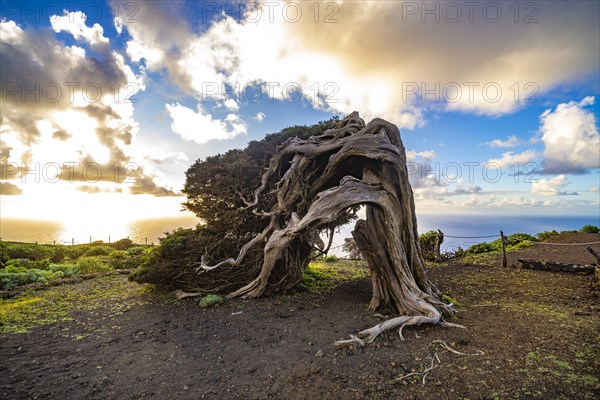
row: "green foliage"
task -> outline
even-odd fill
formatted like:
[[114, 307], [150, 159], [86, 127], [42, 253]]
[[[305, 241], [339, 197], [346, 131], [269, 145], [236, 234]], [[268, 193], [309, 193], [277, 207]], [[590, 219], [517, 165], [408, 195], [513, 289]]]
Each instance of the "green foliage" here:
[[43, 260], [35, 261], [28, 259], [16, 258], [18, 259], [12, 259], [6, 262], [6, 266], [23, 267], [27, 269], [40, 269], [44, 270], [48, 268], [49, 264], [49, 260]]
[[193, 229], [186, 229], [180, 228], [167, 235], [163, 238], [159, 239], [160, 243], [159, 252], [160, 256], [167, 258], [176, 257], [180, 252], [184, 250], [187, 244], [189, 238], [193, 233]]
[[103, 258], [96, 256], [90, 257], [80, 257], [77, 261], [77, 265], [79, 266], [80, 272], [85, 274], [92, 273], [103, 272], [109, 270], [109, 266], [104, 262]]
[[580, 232], [585, 233], [600, 233], [600, 228], [597, 226], [591, 225], [587, 224], [589, 225], [586, 225], [581, 228], [580, 227]]
[[436, 239], [438, 232], [433, 230], [431, 230], [425, 233], [424, 233], [419, 236], [419, 242], [423, 257], [426, 260], [434, 260], [434, 251], [435, 247]]
[[457, 308], [459, 308], [460, 305], [457, 300], [448, 295], [443, 294], [441, 299], [444, 303], [453, 305]]
[[88, 245], [78, 245], [74, 246], [67, 246], [68, 248], [66, 253], [69, 258], [73, 260], [77, 259], [82, 256], [88, 251], [90, 250], [92, 246]]
[[141, 246], [136, 246], [128, 249], [127, 252], [129, 256], [135, 256], [140, 255], [144, 253], [145, 248]]
[[329, 263], [333, 263], [338, 262], [338, 257], [335, 255], [329, 255], [331, 256], [326, 256], [324, 259], [325, 262]]
[[41, 283], [45, 283], [51, 280], [64, 277], [64, 273], [59, 270], [51, 270], [29, 269], [25, 267], [9, 266], [0, 271], [0, 289], [11, 289], [25, 284], [38, 282]]
[[[109, 254], [108, 263], [111, 268], [116, 269], [133, 269], [141, 266], [149, 260], [149, 255], [152, 251], [152, 248], [145, 249], [142, 247], [133, 247], [128, 250], [114, 250]], [[136, 251], [128, 251], [134, 249]]]
[[317, 293], [325, 293], [331, 290], [343, 282], [365, 278], [369, 276], [370, 270], [362, 266], [357, 266], [355, 262], [346, 260], [338, 260], [336, 263], [330, 263], [315, 261], [311, 262], [304, 272], [304, 275], [299, 285], [300, 288]]
[[[117, 247], [126, 247], [129, 242], [125, 239], [119, 243], [106, 245], [102, 242], [95, 242], [90, 245], [79, 245], [71, 246], [0, 242], [0, 260], [4, 268], [0, 270], [2, 272], [0, 288], [11, 289], [21, 285], [36, 282], [46, 282], [50, 280], [74, 275], [80, 273], [93, 273], [105, 271], [114, 268], [128, 268], [132, 269], [138, 267], [148, 260], [153, 249], [135, 245], [127, 250], [118, 250]], [[72, 262], [61, 263], [67, 254]], [[28, 256], [26, 257], [10, 257], [12, 256]], [[40, 258], [43, 254], [46, 258]]]
[[[516, 234], [509, 235], [506, 237], [509, 246], [513, 246], [523, 242], [538, 242], [539, 240], [538, 238], [529, 234], [523, 233], [514, 233]], [[497, 239], [498, 243], [500, 243], [500, 239]]]
[[[148, 293], [147, 287], [129, 283], [117, 274], [94, 279], [86, 280], [74, 285], [65, 285], [51, 286], [43, 290], [25, 290], [8, 299], [0, 299], [0, 334], [26, 332], [35, 327], [72, 320], [75, 314], [83, 311], [101, 309], [101, 313], [109, 315], [117, 315], [136, 305], [147, 303], [150, 299], [163, 300], [165, 295]], [[83, 334], [87, 336], [90, 326], [86, 325]], [[113, 329], [109, 325], [100, 329]], [[77, 341], [77, 335], [73, 338]], [[64, 335], [69, 333], [63, 331]]]
[[555, 230], [551, 230], [553, 231], [546, 231], [538, 233], [534, 236], [540, 241], [544, 241], [556, 236], [560, 233]]
[[75, 264], [52, 264], [48, 267], [48, 271], [58, 273], [58, 272], [62, 273], [63, 277], [69, 277], [78, 274], [80, 270], [79, 266]]
[[46, 245], [42, 245], [26, 243], [3, 243], [3, 248], [2, 250], [6, 259], [26, 259], [38, 261], [51, 258], [53, 254], [52, 247], [54, 246]]
[[[236, 255], [244, 244], [268, 225], [269, 219], [253, 213], [253, 209], [247, 208], [244, 200], [253, 200], [254, 192], [261, 182], [261, 176], [278, 146], [290, 138], [297, 137], [304, 139], [333, 127], [335, 118], [312, 126], [297, 126], [284, 129], [280, 132], [268, 135], [262, 140], [250, 142], [244, 150], [238, 149], [197, 161], [186, 172], [186, 180], [183, 191], [187, 198], [183, 206], [203, 220], [203, 225], [192, 229], [181, 229], [167, 234], [160, 241], [160, 246], [143, 260], [138, 268], [130, 274], [130, 279], [142, 283], [160, 284], [174, 288], [183, 288], [188, 283], [193, 286], [193, 282], [206, 278], [193, 272], [194, 267], [206, 253], [213, 260], [222, 260]], [[268, 210], [277, 201], [275, 192], [267, 191], [258, 200], [258, 208]], [[273, 176], [268, 184], [273, 186], [277, 177]]]
[[57, 246], [53, 246], [53, 252], [51, 257], [50, 258], [50, 262], [54, 263], [58, 263], [62, 262], [65, 258], [67, 253], [65, 247], [66, 246], [58, 245]]
[[105, 256], [109, 255], [109, 253], [113, 251], [112, 247], [106, 246], [93, 246], [82, 255], [86, 257], [99, 256]]
[[496, 250], [490, 243], [485, 242], [481, 242], [481, 243], [476, 244], [469, 247], [466, 251], [467, 254], [477, 254], [490, 252]]
[[126, 250], [131, 247], [133, 246], [133, 241], [128, 238], [124, 238], [119, 240], [114, 243], [113, 247], [119, 250]]
[[225, 298], [222, 296], [217, 295], [213, 294], [208, 294], [201, 299], [198, 304], [200, 308], [206, 308], [214, 306], [219, 305], [225, 302]]
[[[506, 247], [507, 251], [517, 250], [531, 245], [541, 240], [537, 237], [524, 233], [517, 233], [506, 236], [507, 245]], [[484, 253], [501, 251], [502, 247], [501, 237], [491, 242], [483, 242], [473, 245], [466, 250], [466, 254], [471, 255]]]

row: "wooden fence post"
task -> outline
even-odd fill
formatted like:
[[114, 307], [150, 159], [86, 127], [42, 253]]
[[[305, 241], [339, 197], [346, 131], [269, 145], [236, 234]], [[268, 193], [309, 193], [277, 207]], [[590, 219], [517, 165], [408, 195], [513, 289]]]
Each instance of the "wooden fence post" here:
[[440, 248], [441, 250], [441, 245], [444, 239], [444, 235], [442, 231], [438, 229], [438, 235], [436, 235], [436, 238], [434, 250], [434, 260], [437, 262], [441, 261], [441, 253]]
[[506, 268], [507, 266], [506, 246], [506, 242], [507, 242], [505, 237], [503, 231], [500, 231], [502, 248], [502, 267]]

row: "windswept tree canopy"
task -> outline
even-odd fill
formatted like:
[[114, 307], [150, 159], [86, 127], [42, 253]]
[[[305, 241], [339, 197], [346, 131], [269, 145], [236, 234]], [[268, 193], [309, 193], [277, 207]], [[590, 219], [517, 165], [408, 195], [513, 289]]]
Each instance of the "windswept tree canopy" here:
[[266, 151], [249, 151], [269, 143], [251, 144], [245, 151], [235, 151], [194, 164], [188, 171], [185, 189], [188, 199], [185, 206], [207, 221], [206, 227], [188, 235], [181, 234], [180, 254], [189, 254], [185, 264], [181, 265], [177, 274], [171, 274], [171, 286], [202, 293], [219, 292], [231, 297], [257, 297], [264, 294], [289, 290], [299, 282], [314, 250], [325, 248], [318, 233], [340, 226], [355, 218], [359, 206], [366, 206], [366, 219], [358, 220], [352, 234], [358, 249], [370, 266], [372, 273], [373, 296], [369, 307], [374, 310], [381, 306], [392, 306], [402, 315], [360, 333], [370, 341], [386, 329], [424, 323], [444, 323], [441, 317], [453, 314], [453, 307], [440, 301], [440, 295], [427, 277], [418, 237], [413, 195], [408, 178], [405, 152], [397, 126], [378, 118], [366, 124], [355, 112], [328, 128], [323, 123], [309, 136], [288, 138], [276, 148], [265, 170], [260, 175], [261, 157]]

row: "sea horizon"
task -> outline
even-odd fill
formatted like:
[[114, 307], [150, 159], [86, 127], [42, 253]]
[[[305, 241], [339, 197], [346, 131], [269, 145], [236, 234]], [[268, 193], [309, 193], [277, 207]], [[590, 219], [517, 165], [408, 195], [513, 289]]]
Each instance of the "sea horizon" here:
[[[0, 218], [0, 238], [4, 241], [24, 242], [52, 244], [82, 244], [100, 240], [109, 243], [126, 237], [139, 244], [159, 244], [159, 237], [164, 237], [165, 233], [181, 228], [193, 228], [202, 220], [190, 214], [170, 217], [151, 218], [124, 222], [116, 225], [111, 229], [98, 230], [91, 226], [86, 228], [79, 224], [75, 227], [60, 222], [18, 218]], [[507, 235], [519, 232], [531, 234], [546, 231], [576, 230], [587, 224], [600, 226], [600, 215], [578, 216], [516, 215], [495, 216], [476, 214], [453, 215], [433, 214], [418, 214], [417, 219], [419, 233], [440, 229], [446, 236], [444, 248], [460, 246], [466, 248], [479, 242], [495, 240], [484, 236], [499, 236], [501, 230]], [[334, 253], [340, 254], [339, 248], [345, 237], [349, 237], [354, 225], [350, 224], [340, 228], [340, 232], [334, 236]]]

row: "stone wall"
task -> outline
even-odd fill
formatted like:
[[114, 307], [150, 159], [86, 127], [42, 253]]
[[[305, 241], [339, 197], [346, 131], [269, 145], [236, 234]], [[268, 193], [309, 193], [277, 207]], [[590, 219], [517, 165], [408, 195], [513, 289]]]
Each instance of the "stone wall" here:
[[596, 264], [586, 265], [582, 265], [566, 264], [543, 260], [544, 261], [536, 261], [532, 260], [518, 259], [518, 266], [522, 268], [529, 269], [558, 272], [585, 273], [587, 274], [596, 272]]

